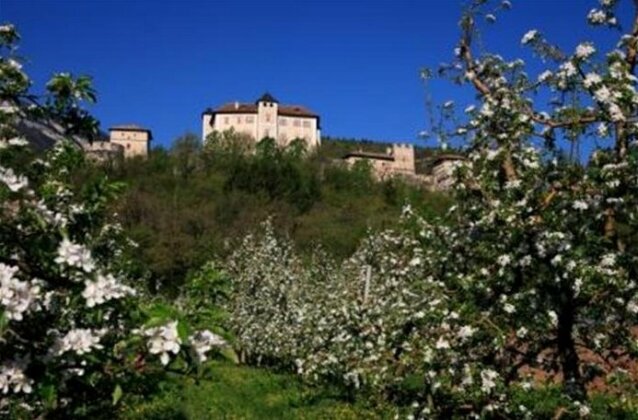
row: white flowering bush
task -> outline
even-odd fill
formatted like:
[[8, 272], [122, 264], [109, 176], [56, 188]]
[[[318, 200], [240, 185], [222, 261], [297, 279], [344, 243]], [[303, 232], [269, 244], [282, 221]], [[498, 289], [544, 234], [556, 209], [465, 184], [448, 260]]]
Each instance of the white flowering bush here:
[[[441, 71], [475, 88], [478, 102], [467, 107], [464, 124], [445, 131], [460, 136], [467, 159], [455, 170], [454, 206], [445, 219], [427, 222], [407, 212], [402, 229], [371, 235], [352, 258], [341, 266], [320, 260], [320, 267], [305, 268], [288, 243], [269, 234], [249, 237], [230, 260], [229, 269], [234, 288], [229, 312], [239, 348], [248, 352], [253, 359], [291, 366], [308, 379], [323, 379], [352, 388], [364, 388], [389, 397], [415, 401], [410, 410], [418, 417], [517, 417], [554, 416], [585, 417], [592, 413], [592, 396], [601, 393], [619, 397], [613, 407], [632, 413], [638, 411], [634, 372], [638, 347], [637, 223], [638, 219], [638, 100], [636, 66], [638, 51], [638, 21], [629, 22], [630, 32], [621, 36], [616, 48], [606, 54], [591, 42], [583, 42], [567, 54], [548, 42], [537, 29], [522, 34], [521, 43], [543, 59], [548, 67], [535, 78], [526, 72], [523, 60], [507, 61], [495, 54], [474, 55], [477, 16], [483, 15], [488, 23], [496, 24], [496, 15], [511, 8], [511, 3], [477, 0], [471, 4], [461, 23], [462, 31], [454, 63]], [[616, 0], [603, 0], [586, 17], [591, 25], [619, 29]], [[549, 414], [527, 395], [546, 395], [555, 395], [553, 410]], [[450, 101], [442, 108], [451, 113], [455, 105]], [[578, 150], [593, 151], [581, 156]]]
[[144, 378], [157, 378], [166, 366], [181, 371], [188, 371], [187, 363], [204, 361], [209, 350], [225, 345], [222, 339], [208, 331], [194, 332], [183, 322], [160, 316], [135, 288], [135, 279], [130, 277], [128, 250], [131, 245], [109, 209], [109, 202], [123, 187], [104, 178], [86, 180], [78, 187], [75, 178], [87, 164], [80, 149], [71, 143], [62, 143], [36, 160], [16, 129], [17, 121], [24, 118], [48, 118], [75, 132], [95, 128], [95, 122], [81, 107], [81, 101], [95, 97], [86, 78], [75, 79], [68, 75], [57, 75], [47, 86], [49, 93], [41, 106], [40, 99], [29, 93], [30, 82], [13, 53], [18, 36], [13, 26], [4, 24], [0, 28], [0, 207], [0, 416], [27, 418], [112, 417], [122, 396], [147, 390], [155, 383]]

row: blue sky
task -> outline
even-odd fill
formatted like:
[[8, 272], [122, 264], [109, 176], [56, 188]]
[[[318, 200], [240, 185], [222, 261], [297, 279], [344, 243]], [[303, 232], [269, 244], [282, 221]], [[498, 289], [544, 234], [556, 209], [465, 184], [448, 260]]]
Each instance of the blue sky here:
[[[461, 108], [472, 101], [473, 93], [469, 87], [460, 90], [448, 82], [437, 82], [426, 87], [419, 77], [419, 68], [436, 65], [450, 59], [457, 39], [462, 2], [457, 0], [324, 0], [320, 1], [128, 0], [0, 0], [0, 20], [15, 23], [23, 36], [20, 53], [29, 60], [25, 70], [35, 79], [35, 89], [40, 90], [54, 71], [65, 71], [93, 76], [100, 102], [91, 109], [105, 128], [120, 123], [137, 123], [153, 130], [157, 145], [170, 145], [173, 139], [188, 130], [200, 134], [200, 114], [205, 108], [231, 101], [252, 101], [268, 90], [282, 102], [306, 105], [321, 115], [324, 135], [417, 142], [417, 133], [427, 128], [425, 100], [429, 94], [436, 103], [454, 99]], [[570, 52], [580, 40], [609, 41], [601, 33], [587, 28], [584, 15], [598, 3], [594, 0], [513, 0], [514, 7], [486, 30], [484, 41], [490, 50], [509, 58], [520, 56], [530, 58], [520, 44], [520, 38], [529, 29], [539, 29], [552, 40]]]

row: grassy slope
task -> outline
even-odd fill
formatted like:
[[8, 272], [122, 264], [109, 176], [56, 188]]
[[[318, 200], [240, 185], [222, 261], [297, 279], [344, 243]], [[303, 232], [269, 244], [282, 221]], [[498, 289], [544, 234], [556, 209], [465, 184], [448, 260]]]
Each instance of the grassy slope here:
[[215, 362], [211, 368], [209, 378], [198, 383], [191, 381], [177, 382], [152, 399], [135, 405], [125, 410], [122, 417], [128, 419], [363, 419], [385, 418], [390, 416], [372, 410], [358, 403], [348, 403], [339, 398], [336, 393], [324, 388], [310, 388], [303, 386], [295, 376], [277, 373], [264, 369], [237, 366]]

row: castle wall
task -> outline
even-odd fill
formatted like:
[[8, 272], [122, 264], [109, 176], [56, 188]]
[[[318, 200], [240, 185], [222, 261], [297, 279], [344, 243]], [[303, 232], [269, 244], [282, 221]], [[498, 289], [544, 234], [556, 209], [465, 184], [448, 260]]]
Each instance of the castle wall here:
[[389, 160], [375, 159], [355, 156], [351, 156], [345, 159], [346, 162], [350, 167], [360, 161], [366, 161], [371, 165], [372, 171], [373, 176], [377, 179], [381, 180], [386, 178], [394, 173], [393, 166], [393, 162]]
[[283, 116], [279, 116], [278, 121], [278, 130], [279, 136], [277, 142], [284, 146], [288, 144], [293, 140], [297, 138], [302, 138], [306, 140], [308, 148], [314, 148], [320, 144], [320, 140], [317, 128], [317, 118]]
[[[217, 114], [214, 120], [214, 124], [207, 133], [205, 128], [203, 132], [207, 134], [204, 137], [204, 138], [213, 131], [223, 132], [232, 128], [235, 132], [247, 134], [257, 139], [257, 115], [250, 113], [245, 114]], [[203, 123], [206, 127], [205, 117], [208, 116], [208, 127], [210, 127], [210, 120], [211, 116], [204, 114]]]
[[149, 144], [150, 140], [148, 132], [144, 131], [118, 130], [110, 130], [110, 142], [114, 144], [118, 144], [123, 147], [124, 157], [127, 158], [135, 156], [148, 156], [149, 150]]

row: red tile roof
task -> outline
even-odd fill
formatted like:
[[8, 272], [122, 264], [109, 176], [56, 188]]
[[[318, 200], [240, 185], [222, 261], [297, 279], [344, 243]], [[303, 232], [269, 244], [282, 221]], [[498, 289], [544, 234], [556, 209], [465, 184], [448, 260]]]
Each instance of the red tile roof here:
[[[227, 103], [215, 109], [209, 109], [204, 112], [204, 114], [216, 115], [217, 114], [247, 114], [251, 113], [256, 114], [258, 109], [256, 104], [246, 103]], [[314, 118], [318, 118], [319, 116], [304, 106], [296, 105], [278, 105], [278, 115]]]

